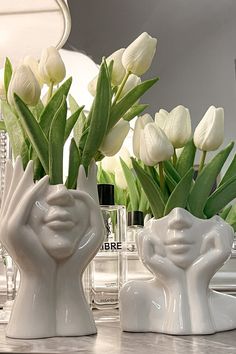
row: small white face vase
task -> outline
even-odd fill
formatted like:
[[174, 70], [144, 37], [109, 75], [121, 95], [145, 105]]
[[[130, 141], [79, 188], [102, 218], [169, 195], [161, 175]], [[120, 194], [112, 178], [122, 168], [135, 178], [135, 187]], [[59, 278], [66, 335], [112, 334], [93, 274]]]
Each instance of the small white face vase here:
[[166, 216], [160, 219], [156, 219], [152, 226], [160, 240], [163, 247], [163, 251], [167, 258], [173, 262], [178, 267], [185, 269], [189, 267], [201, 254], [201, 248], [204, 237], [212, 231], [216, 225], [217, 217], [214, 217], [210, 219], [203, 220], [196, 217], [184, 209], [180, 208], [175, 208]]
[[80, 199], [79, 192], [75, 190], [69, 190], [63, 185], [49, 185], [45, 194], [38, 198], [33, 207], [29, 219], [29, 224], [32, 228], [37, 236], [41, 244], [50, 256], [57, 260], [65, 259], [71, 256], [76, 250], [81, 239], [85, 234], [89, 226], [90, 218], [90, 212], [87, 205]]

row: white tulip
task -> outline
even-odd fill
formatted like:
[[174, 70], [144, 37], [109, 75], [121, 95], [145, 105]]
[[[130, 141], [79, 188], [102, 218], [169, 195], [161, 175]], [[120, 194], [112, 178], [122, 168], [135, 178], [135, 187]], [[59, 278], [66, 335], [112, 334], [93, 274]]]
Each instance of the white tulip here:
[[149, 68], [152, 62], [154, 55], [156, 51], [157, 39], [151, 37], [148, 33], [144, 32], [129, 45], [125, 50], [122, 57], [122, 63], [126, 70], [127, 71], [139, 76], [143, 75]]
[[123, 88], [119, 97], [120, 100], [123, 97], [131, 90], [139, 84], [141, 83], [141, 81], [140, 77], [137, 76], [133, 74], [130, 74], [130, 75], [127, 80]]
[[97, 82], [98, 80], [98, 75], [97, 75], [89, 82], [87, 87], [90, 94], [94, 97], [95, 97], [96, 93]]
[[140, 156], [140, 158], [144, 163], [145, 165], [149, 166], [153, 166], [162, 161], [170, 159], [174, 152], [173, 147], [163, 130], [160, 128], [154, 123], [148, 123], [141, 132]]
[[115, 173], [115, 170], [118, 168], [122, 168], [120, 161], [120, 157], [126, 163], [129, 168], [132, 168], [132, 163], [129, 151], [124, 147], [122, 146], [118, 153], [113, 156], [106, 156], [106, 157], [102, 159], [101, 163], [102, 169], [109, 173]]
[[112, 80], [112, 84], [115, 86], [119, 86], [122, 81], [125, 75], [126, 71], [122, 63], [122, 57], [125, 50], [125, 48], [121, 48], [110, 55], [106, 60], [107, 64], [108, 64], [113, 60]]
[[66, 72], [65, 66], [59, 53], [57, 49], [56, 48], [51, 46], [51, 47], [47, 48], [42, 51], [41, 58], [39, 64], [39, 73], [41, 81], [47, 84], [53, 83], [54, 85], [59, 83], [65, 78]]
[[4, 80], [4, 68], [1, 68], [0, 71], [0, 99], [5, 99], [6, 97], [5, 89]]
[[8, 101], [11, 105], [15, 105], [14, 94], [15, 92], [27, 105], [34, 106], [38, 103], [40, 97], [41, 91], [39, 84], [32, 71], [28, 66], [24, 65], [20, 65], [13, 73], [9, 86], [8, 91]]
[[155, 122], [159, 128], [160, 128], [165, 132], [166, 127], [169, 117], [169, 112], [163, 109], [160, 109], [159, 112], [156, 112], [155, 117]]
[[194, 143], [197, 148], [203, 151], [213, 151], [219, 148], [219, 146], [223, 143], [224, 137], [224, 108], [217, 108], [211, 105], [209, 108], [195, 130], [193, 140], [194, 138]]
[[102, 159], [101, 164], [102, 169], [109, 173], [115, 173], [115, 169], [117, 168], [118, 163], [116, 155], [112, 156], [106, 156]]
[[140, 148], [141, 142], [140, 140], [141, 132], [148, 123], [152, 123], [153, 121], [152, 117], [148, 114], [144, 114], [143, 116], [138, 117], [135, 123], [133, 137], [133, 152], [135, 156], [139, 159], [140, 157]]
[[115, 171], [115, 185], [122, 189], [127, 189], [127, 182], [122, 168], [116, 168]]
[[120, 119], [118, 123], [111, 129], [105, 137], [101, 145], [99, 150], [106, 156], [112, 156], [116, 154], [120, 149], [123, 143], [123, 142], [127, 135], [129, 131], [130, 126], [128, 121], [123, 120], [125, 119]]
[[41, 87], [43, 86], [43, 82], [41, 80], [39, 73], [39, 64], [37, 60], [34, 57], [30, 56], [25, 56], [23, 60], [23, 64], [29, 66], [36, 78], [38, 82]]
[[175, 148], [180, 148], [184, 146], [190, 139], [192, 134], [191, 125], [191, 120], [189, 110], [183, 106], [179, 105], [173, 109], [170, 113], [162, 109], [155, 115], [155, 121], [158, 126], [163, 130], [170, 141]]

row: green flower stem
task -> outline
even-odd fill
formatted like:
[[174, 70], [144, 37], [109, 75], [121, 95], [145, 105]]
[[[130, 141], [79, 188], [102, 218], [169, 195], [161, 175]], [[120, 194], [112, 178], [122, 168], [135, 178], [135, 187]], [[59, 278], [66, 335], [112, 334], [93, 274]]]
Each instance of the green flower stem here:
[[204, 166], [205, 161], [206, 157], [206, 153], [208, 152], [204, 151], [203, 150], [201, 157], [200, 163], [199, 166], [198, 173], [200, 173]]
[[49, 87], [47, 95], [47, 105], [49, 101], [52, 96], [54, 84], [51, 80], [49, 86]]
[[118, 89], [116, 94], [112, 105], [114, 106], [118, 100], [121, 94], [126, 82], [127, 82], [129, 75], [130, 77], [131, 72], [129, 71], [127, 71]]
[[177, 158], [176, 149], [174, 149], [173, 159], [173, 163], [174, 167], [176, 166], [177, 162]]
[[159, 173], [160, 185], [161, 191], [164, 191], [164, 174], [163, 170], [164, 172], [163, 163], [162, 161], [160, 162], [159, 163]]

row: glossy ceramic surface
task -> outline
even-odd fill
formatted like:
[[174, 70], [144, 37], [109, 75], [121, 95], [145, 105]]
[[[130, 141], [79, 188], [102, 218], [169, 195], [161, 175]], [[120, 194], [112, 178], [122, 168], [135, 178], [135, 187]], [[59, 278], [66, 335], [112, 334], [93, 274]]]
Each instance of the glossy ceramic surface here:
[[54, 336], [77, 336], [97, 333], [93, 317], [85, 298], [82, 283], [83, 272], [100, 247], [104, 237], [104, 228], [103, 221], [99, 206], [91, 196], [96, 192], [96, 168], [93, 164], [87, 179], [82, 167], [79, 172], [79, 182], [80, 190], [67, 190], [64, 185], [49, 185], [47, 176], [37, 183], [33, 183], [33, 167], [31, 161], [24, 172], [20, 158], [18, 158], [13, 169], [11, 162], [7, 163], [5, 180], [6, 181], [1, 211], [0, 233], [2, 242], [18, 266], [21, 274], [21, 282], [6, 332], [7, 336], [17, 338], [38, 338]]
[[139, 255], [144, 264], [155, 276], [153, 280], [145, 281], [130, 281], [122, 288], [120, 296], [121, 326], [124, 331], [139, 332], [156, 332], [180, 335], [195, 334], [208, 334], [236, 328], [236, 298], [225, 294], [219, 293], [209, 289], [209, 284], [212, 277], [230, 256], [234, 236], [233, 229], [218, 216], [206, 220], [198, 219], [182, 208], [175, 208], [166, 216], [160, 219], [151, 219], [138, 236], [138, 245]]

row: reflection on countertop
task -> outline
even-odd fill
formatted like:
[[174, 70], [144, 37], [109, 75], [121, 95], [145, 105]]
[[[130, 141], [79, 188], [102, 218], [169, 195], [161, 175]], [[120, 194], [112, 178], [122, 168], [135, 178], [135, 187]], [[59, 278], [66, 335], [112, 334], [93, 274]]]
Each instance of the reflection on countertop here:
[[[236, 330], [232, 331], [224, 332], [213, 335], [201, 336], [173, 336], [160, 334], [146, 333], [135, 333], [121, 332], [119, 326], [119, 321], [111, 322], [102, 322], [98, 320], [102, 311], [95, 311], [94, 313], [97, 324], [98, 334], [96, 335], [80, 337], [62, 337], [32, 340], [18, 340], [5, 337], [5, 325], [0, 325], [0, 353], [79, 353], [96, 354], [107, 353], [118, 354], [141, 353], [152, 354], [156, 353], [169, 354], [214, 354], [236, 354]], [[113, 311], [112, 315], [118, 315], [118, 311]]]

